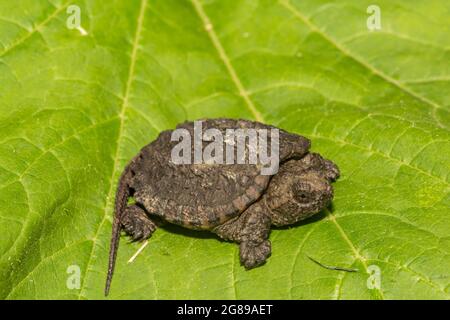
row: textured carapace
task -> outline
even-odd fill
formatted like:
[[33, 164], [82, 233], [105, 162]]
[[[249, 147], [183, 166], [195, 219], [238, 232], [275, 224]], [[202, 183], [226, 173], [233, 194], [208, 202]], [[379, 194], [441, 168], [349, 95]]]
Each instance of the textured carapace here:
[[[305, 137], [254, 121], [229, 119], [206, 119], [202, 121], [202, 151], [210, 141], [203, 133], [209, 129], [215, 129], [225, 137], [229, 129], [243, 129], [278, 130], [279, 154], [279, 171], [272, 176], [261, 174], [261, 164], [255, 163], [236, 164], [216, 163], [177, 164], [172, 161], [172, 150], [180, 142], [171, 140], [173, 130], [162, 131], [157, 139], [143, 148], [126, 167], [120, 179], [117, 192], [108, 273], [105, 294], [108, 294], [116, 258], [120, 232], [123, 228], [135, 241], [149, 238], [156, 228], [156, 221], [163, 221], [196, 230], [209, 230], [224, 239], [239, 243], [241, 263], [248, 269], [263, 264], [272, 251], [268, 238], [271, 225], [285, 225], [294, 223], [315, 214], [328, 205], [334, 194], [330, 183], [340, 175], [336, 165], [315, 153], [309, 153], [310, 141]], [[194, 122], [187, 122], [177, 125], [177, 129], [184, 129], [192, 136], [196, 135]], [[133, 196], [135, 204], [128, 204], [128, 199]], [[269, 134], [267, 146], [273, 142]], [[228, 142], [224, 139], [223, 144], [224, 151]], [[194, 146], [190, 155], [194, 158]]]

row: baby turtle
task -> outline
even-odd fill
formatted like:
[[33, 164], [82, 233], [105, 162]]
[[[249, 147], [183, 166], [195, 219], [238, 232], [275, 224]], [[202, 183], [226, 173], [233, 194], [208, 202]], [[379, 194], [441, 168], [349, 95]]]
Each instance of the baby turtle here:
[[[271, 253], [271, 245], [268, 239], [271, 226], [286, 226], [307, 218], [317, 213], [329, 204], [333, 197], [331, 182], [338, 178], [339, 170], [334, 163], [323, 158], [319, 154], [309, 152], [310, 141], [305, 137], [254, 121], [230, 119], [208, 119], [202, 121], [202, 133], [211, 128], [226, 137], [228, 129], [256, 129], [267, 130], [276, 129], [279, 135], [278, 140], [279, 171], [271, 175], [261, 173], [261, 164], [246, 163], [242, 164], [211, 163], [177, 164], [172, 161], [172, 152], [179, 141], [172, 141], [173, 130], [162, 131], [157, 139], [143, 148], [128, 164], [121, 176], [116, 195], [114, 217], [105, 295], [109, 292], [118, 246], [120, 235], [122, 229], [136, 241], [141, 241], [150, 237], [161, 221], [167, 222], [191, 229], [211, 231], [223, 239], [238, 243], [240, 248], [240, 261], [247, 269], [262, 265]], [[194, 122], [186, 122], [176, 126], [192, 136], [196, 135]], [[233, 142], [223, 139], [223, 150]], [[203, 152], [207, 147], [203, 142], [200, 148]], [[200, 140], [211, 141], [202, 134]], [[135, 199], [132, 205], [128, 201], [131, 196]], [[245, 152], [250, 152], [250, 147], [246, 146]], [[272, 141], [268, 138], [267, 144]]]

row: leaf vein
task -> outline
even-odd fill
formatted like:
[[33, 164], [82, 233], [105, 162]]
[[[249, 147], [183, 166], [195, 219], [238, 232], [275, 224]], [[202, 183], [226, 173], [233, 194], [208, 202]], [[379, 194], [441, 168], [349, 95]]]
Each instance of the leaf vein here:
[[213, 25], [210, 20], [199, 1], [197, 0], [191, 0], [192, 5], [194, 6], [195, 10], [203, 24], [211, 41], [219, 56], [223, 62], [229, 74], [239, 93], [244, 100], [248, 108], [256, 120], [260, 122], [264, 122], [264, 119], [260, 112], [259, 112], [250, 98], [248, 93], [244, 87], [233, 66], [230, 59], [227, 54], [214, 30]]
[[120, 147], [123, 136], [123, 132], [126, 110], [128, 106], [132, 82], [133, 82], [133, 75], [135, 71], [135, 65], [143, 23], [147, 4], [147, 0], [142, 0], [140, 6], [139, 15], [137, 20], [137, 24], [134, 41], [133, 40], [128, 76], [123, 101], [119, 115], [120, 120], [117, 140], [116, 149], [110, 182], [110, 188], [107, 196], [104, 203], [106, 203], [103, 217], [98, 227], [93, 239], [93, 245], [87, 262], [85, 275], [82, 284], [79, 295], [79, 299], [83, 296], [88, 276], [88, 272], [95, 250], [101, 229], [107, 217], [107, 213], [110, 211], [111, 207], [108, 203], [112, 203], [111, 199], [113, 194], [114, 179], [119, 166], [119, 161]]
[[311, 31], [316, 33], [333, 46], [344, 55], [347, 56], [379, 77], [402, 91], [415, 98], [432, 107], [432, 116], [440, 127], [447, 128], [447, 126], [439, 121], [436, 115], [436, 109], [441, 109], [446, 110], [441, 105], [419, 94], [399, 81], [393, 78], [382, 71], [376, 68], [351, 52], [337, 42], [301, 13], [296, 7], [291, 4], [289, 0], [278, 0], [281, 5], [283, 6], [306, 25]]

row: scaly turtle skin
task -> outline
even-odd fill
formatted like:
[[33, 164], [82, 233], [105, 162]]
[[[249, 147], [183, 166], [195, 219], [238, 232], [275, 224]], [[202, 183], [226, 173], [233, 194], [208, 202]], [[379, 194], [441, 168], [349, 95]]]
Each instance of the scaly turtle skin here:
[[[108, 294], [116, 257], [121, 228], [135, 240], [141, 241], [150, 237], [157, 227], [156, 221], [164, 221], [190, 229], [208, 230], [227, 240], [239, 243], [241, 263], [248, 269], [261, 265], [270, 256], [271, 248], [268, 238], [271, 225], [281, 226], [295, 223], [320, 211], [331, 201], [333, 194], [331, 183], [340, 175], [336, 165], [317, 154], [308, 152], [311, 143], [307, 138], [279, 129], [279, 158], [280, 168], [274, 176], [261, 174], [261, 164], [176, 164], [171, 161], [172, 150], [180, 142], [171, 140], [172, 130], [162, 131], [157, 139], [143, 148], [129, 163], [121, 176], [117, 192], [108, 272], [105, 294]], [[202, 122], [203, 126], [202, 131], [213, 128], [219, 130], [224, 137], [227, 129], [268, 129], [268, 140], [267, 145], [271, 145], [270, 130], [275, 128], [255, 121], [228, 119], [207, 119]], [[177, 129], [186, 129], [194, 138], [194, 122], [186, 122], [177, 126]], [[131, 195], [135, 200], [135, 204], [128, 205], [128, 199]], [[224, 151], [228, 142], [225, 139], [223, 145]], [[208, 146], [208, 141], [202, 147]]]

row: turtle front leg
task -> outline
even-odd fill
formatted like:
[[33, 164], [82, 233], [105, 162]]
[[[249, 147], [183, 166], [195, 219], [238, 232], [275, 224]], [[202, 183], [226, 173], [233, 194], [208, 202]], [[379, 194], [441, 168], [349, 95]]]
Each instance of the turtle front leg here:
[[265, 240], [259, 243], [249, 242], [245, 241], [240, 243], [240, 260], [243, 265], [248, 269], [254, 268], [259, 266], [263, 264], [271, 254], [271, 244], [269, 240]]
[[268, 210], [263, 201], [259, 201], [251, 206], [239, 216], [226, 222], [222, 225], [216, 227], [213, 231], [223, 239], [236, 242], [240, 244], [240, 262], [248, 269], [256, 267], [264, 263], [271, 253], [271, 245], [268, 239], [270, 230], [271, 222]]
[[134, 241], [141, 241], [149, 238], [156, 229], [157, 225], [150, 219], [144, 209], [136, 205], [130, 205], [124, 210], [123, 214], [120, 219], [123, 227], [127, 234], [131, 236]]

